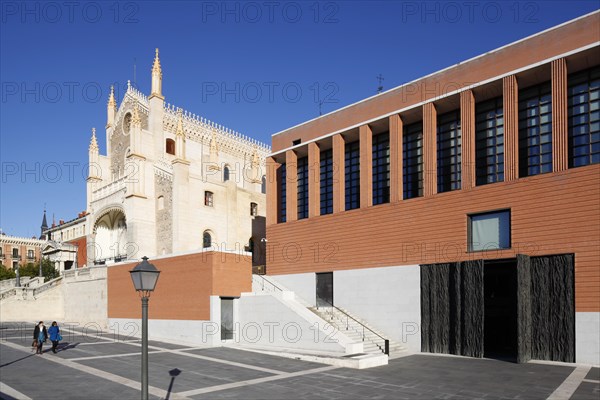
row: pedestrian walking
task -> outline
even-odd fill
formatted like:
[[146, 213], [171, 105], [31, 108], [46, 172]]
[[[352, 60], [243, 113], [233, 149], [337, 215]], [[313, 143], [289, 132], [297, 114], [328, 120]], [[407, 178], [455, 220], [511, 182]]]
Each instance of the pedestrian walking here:
[[46, 327], [44, 325], [43, 321], [40, 321], [36, 326], [34, 329], [34, 340], [37, 340], [37, 349], [36, 354], [43, 354], [43, 344], [47, 339], [48, 335]]
[[58, 352], [56, 350], [60, 340], [63, 338], [60, 334], [60, 330], [58, 326], [56, 321], [53, 321], [50, 328], [48, 330], [48, 334], [52, 343], [52, 350], [53, 354]]

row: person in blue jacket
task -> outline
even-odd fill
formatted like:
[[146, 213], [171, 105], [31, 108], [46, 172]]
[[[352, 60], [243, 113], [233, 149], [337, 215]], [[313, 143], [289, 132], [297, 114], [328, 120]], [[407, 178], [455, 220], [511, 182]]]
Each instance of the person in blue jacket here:
[[53, 321], [51, 326], [48, 330], [48, 334], [52, 343], [52, 351], [53, 353], [57, 353], [56, 349], [58, 345], [61, 338], [60, 334], [60, 330], [58, 326], [56, 321]]

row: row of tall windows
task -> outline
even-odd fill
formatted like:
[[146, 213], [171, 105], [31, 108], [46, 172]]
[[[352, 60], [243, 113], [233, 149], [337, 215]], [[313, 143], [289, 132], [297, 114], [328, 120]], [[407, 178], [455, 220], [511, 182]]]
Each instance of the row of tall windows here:
[[[600, 66], [568, 75], [568, 156], [570, 168], [600, 163]], [[552, 172], [552, 106], [551, 81], [518, 90], [518, 104], [519, 176], [523, 177]], [[476, 182], [477, 186], [504, 181], [504, 119], [503, 96], [476, 103], [475, 108], [475, 160]], [[461, 189], [461, 130], [460, 109], [437, 116], [437, 171], [438, 193]], [[423, 123], [421, 121], [403, 126], [403, 199], [409, 199], [423, 196], [424, 165], [423, 154]], [[389, 131], [372, 136], [372, 179], [373, 205], [388, 203], [390, 199], [390, 156]], [[360, 141], [345, 144], [345, 210], [360, 208]], [[333, 168], [331, 150], [321, 151], [320, 174], [321, 178], [320, 195], [321, 214], [333, 213]], [[308, 162], [305, 158], [298, 160], [298, 219], [306, 218], [308, 214]], [[280, 222], [285, 222], [285, 165], [282, 165], [280, 193]]]

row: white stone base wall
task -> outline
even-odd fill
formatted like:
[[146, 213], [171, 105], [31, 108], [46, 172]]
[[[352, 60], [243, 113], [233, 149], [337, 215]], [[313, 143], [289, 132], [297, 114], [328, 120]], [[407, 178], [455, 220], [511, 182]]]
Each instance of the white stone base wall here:
[[576, 346], [576, 362], [585, 364], [600, 365], [600, 312], [576, 312], [575, 318], [576, 322], [575, 334]]
[[[409, 266], [400, 266], [333, 271], [333, 281], [334, 305], [343, 308], [353, 315], [363, 320], [395, 342], [400, 343], [411, 352], [420, 352], [421, 347], [420, 316], [420, 268], [417, 264]], [[315, 306], [316, 296], [316, 273], [304, 273], [302, 274], [276, 275], [268, 278], [280, 283], [310, 304]]]
[[335, 353], [342, 355], [351, 350], [362, 351], [362, 346], [353, 348], [348, 338], [343, 335], [295, 300], [293, 293], [289, 292], [261, 295], [244, 294], [239, 300], [239, 323], [236, 327], [233, 341], [242, 345], [276, 350], [303, 351], [328, 354]]

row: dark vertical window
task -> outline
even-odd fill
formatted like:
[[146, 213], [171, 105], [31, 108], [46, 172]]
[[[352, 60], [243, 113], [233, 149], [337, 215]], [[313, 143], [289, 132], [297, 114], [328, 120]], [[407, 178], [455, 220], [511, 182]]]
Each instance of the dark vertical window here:
[[405, 126], [403, 129], [403, 199], [409, 199], [423, 196], [423, 126], [422, 121]]
[[438, 193], [461, 189], [461, 137], [460, 110], [456, 110], [439, 116], [437, 122], [437, 169]]
[[504, 181], [504, 131], [503, 100], [502, 96], [476, 104], [476, 184], [481, 185]]
[[345, 146], [345, 210], [352, 210], [360, 207], [360, 145], [359, 140], [351, 143], [347, 143]]
[[223, 177], [223, 181], [226, 182], [230, 180], [230, 171], [228, 166], [225, 166], [224, 169]]
[[320, 215], [324, 215], [333, 213], [333, 166], [332, 149], [321, 151], [320, 156]]
[[552, 117], [551, 86], [550, 81], [542, 84], [538, 85], [519, 91], [519, 175], [522, 177], [535, 175], [552, 171]]
[[251, 202], [250, 205], [250, 215], [253, 216], [257, 216], [258, 214], [258, 204], [253, 202]]
[[568, 81], [568, 105], [569, 167], [577, 167], [591, 164], [600, 163], [600, 65], [587, 70], [570, 75]]
[[266, 194], [266, 176], [263, 175], [261, 179], [261, 192], [262, 194]]
[[279, 184], [279, 222], [281, 223], [286, 222], [287, 216], [287, 208], [286, 204], [287, 198], [287, 180], [286, 165], [287, 164], [283, 163], [278, 170], [279, 178], [278, 180]]
[[203, 236], [203, 248], [207, 248], [211, 247], [212, 243], [212, 238], [209, 232], [208, 231], [204, 231]]
[[390, 199], [390, 157], [389, 132], [385, 132], [373, 136], [372, 143], [372, 154], [373, 196], [373, 205], [389, 203]]
[[308, 157], [304, 157], [297, 160], [297, 210], [298, 214], [297, 218], [300, 220], [308, 217], [308, 200], [308, 178], [309, 180], [308, 171]]
[[172, 139], [166, 139], [166, 153], [173, 155], [175, 155], [175, 141]]
[[204, 202], [205, 206], [208, 206], [212, 207], [213, 205], [213, 193], [209, 191], [205, 191], [205, 195]]

